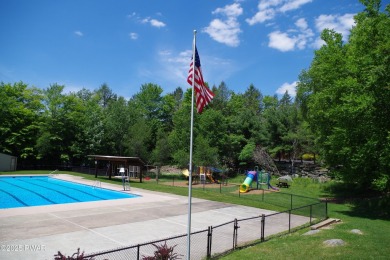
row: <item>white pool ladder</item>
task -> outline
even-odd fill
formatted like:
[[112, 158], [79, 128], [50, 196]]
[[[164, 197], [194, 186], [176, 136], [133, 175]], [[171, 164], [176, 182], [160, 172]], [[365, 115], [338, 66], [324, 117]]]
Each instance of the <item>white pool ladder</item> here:
[[101, 188], [101, 181], [97, 180], [95, 181], [94, 182], [92, 186], [93, 186], [93, 189], [97, 188]]
[[130, 190], [129, 174], [126, 174], [126, 172], [125, 168], [121, 167], [119, 170], [120, 174], [121, 173], [123, 189], [124, 191], [129, 190]]
[[123, 184], [124, 190], [130, 190], [130, 186], [129, 177], [124, 177], [124, 183]]
[[54, 177], [59, 175], [59, 173], [55, 173], [59, 170], [57, 169], [55, 170], [51, 172], [50, 172], [48, 176], [54, 178]]

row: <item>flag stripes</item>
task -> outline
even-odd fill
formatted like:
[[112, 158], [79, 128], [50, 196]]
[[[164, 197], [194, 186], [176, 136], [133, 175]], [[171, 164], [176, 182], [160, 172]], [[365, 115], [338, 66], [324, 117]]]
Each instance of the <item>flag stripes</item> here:
[[189, 74], [187, 80], [187, 81], [192, 87], [192, 81], [194, 77], [195, 79], [194, 85], [196, 97], [196, 103], [197, 111], [198, 113], [202, 113], [203, 109], [206, 105], [210, 103], [214, 96], [214, 93], [205, 85], [201, 69], [200, 59], [198, 53], [196, 46], [195, 48], [195, 67], [193, 61], [191, 61], [190, 66]]

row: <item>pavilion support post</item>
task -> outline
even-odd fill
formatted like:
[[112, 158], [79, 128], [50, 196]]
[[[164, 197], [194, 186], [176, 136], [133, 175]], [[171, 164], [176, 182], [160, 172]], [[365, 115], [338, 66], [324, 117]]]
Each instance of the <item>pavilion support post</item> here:
[[112, 174], [112, 162], [109, 162], [109, 180], [111, 180]]
[[98, 166], [97, 168], [98, 163], [96, 159], [95, 160], [95, 178], [97, 178]]

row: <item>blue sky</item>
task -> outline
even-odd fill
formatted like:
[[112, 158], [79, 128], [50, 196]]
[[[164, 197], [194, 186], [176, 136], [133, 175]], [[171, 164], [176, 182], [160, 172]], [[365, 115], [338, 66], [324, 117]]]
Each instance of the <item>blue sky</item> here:
[[[206, 0], [187, 1], [181, 0], [46, 0], [0, 0], [0, 81], [7, 83], [22, 81], [30, 86], [46, 88], [55, 83], [66, 86], [66, 92], [79, 90], [83, 88], [95, 90], [105, 83], [118, 95], [128, 98], [140, 91], [141, 84], [153, 83], [162, 87], [166, 95], [180, 86], [184, 89], [190, 87], [186, 81], [191, 57], [193, 30], [197, 30], [197, 45], [202, 65], [204, 79], [211, 86], [225, 82], [228, 88], [237, 93], [242, 93], [252, 84], [265, 95], [283, 94], [287, 90], [294, 96], [299, 73], [310, 66], [315, 50], [322, 44], [319, 38], [320, 32], [325, 28], [331, 28], [342, 33], [345, 41], [353, 24], [353, 15], [364, 9], [358, 0], [232, 0], [228, 1]], [[383, 7], [388, 1], [382, 1]]]

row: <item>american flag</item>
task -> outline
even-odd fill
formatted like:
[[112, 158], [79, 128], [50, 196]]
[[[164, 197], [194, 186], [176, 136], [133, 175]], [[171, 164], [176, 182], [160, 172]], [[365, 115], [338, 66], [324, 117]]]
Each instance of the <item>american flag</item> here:
[[192, 87], [192, 82], [193, 78], [195, 78], [195, 82], [194, 86], [196, 95], [196, 101], [197, 111], [199, 114], [202, 113], [203, 108], [213, 99], [214, 95], [214, 93], [205, 85], [202, 74], [200, 60], [197, 49], [195, 46], [195, 69], [194, 66], [193, 60], [191, 60], [189, 73], [188, 76], [187, 81]]

